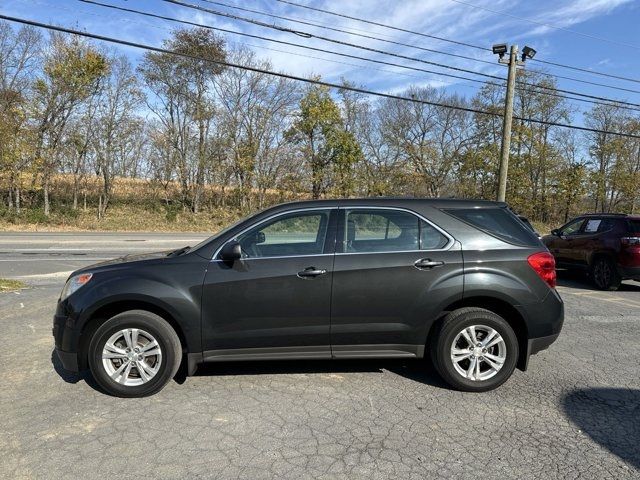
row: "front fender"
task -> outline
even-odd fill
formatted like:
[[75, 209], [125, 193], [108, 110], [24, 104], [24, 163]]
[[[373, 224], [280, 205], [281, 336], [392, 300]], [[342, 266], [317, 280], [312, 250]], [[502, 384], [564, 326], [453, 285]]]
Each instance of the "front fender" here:
[[81, 333], [87, 324], [102, 312], [108, 313], [123, 309], [147, 308], [170, 316], [179, 327], [190, 352], [201, 351], [201, 297], [204, 269], [200, 267], [193, 268], [193, 263], [190, 268], [176, 270], [175, 265], [171, 272], [157, 272], [158, 266], [152, 271], [139, 271], [134, 274], [125, 270], [97, 273], [91, 283], [77, 291], [58, 305], [57, 316], [66, 317], [67, 327], [75, 333], [75, 338], [66, 342], [68, 350], [76, 348]]

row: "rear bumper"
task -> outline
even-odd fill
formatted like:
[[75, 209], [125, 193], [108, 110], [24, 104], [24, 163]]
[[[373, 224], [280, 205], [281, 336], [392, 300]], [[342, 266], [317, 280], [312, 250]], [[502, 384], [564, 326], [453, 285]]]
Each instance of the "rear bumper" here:
[[625, 267], [619, 266], [618, 268], [620, 276], [624, 279], [627, 279], [640, 280], [640, 267]]
[[559, 337], [564, 321], [564, 304], [560, 296], [556, 290], [552, 289], [545, 299], [538, 304], [528, 305], [526, 311], [528, 323], [527, 324], [529, 337], [526, 342], [520, 342], [521, 351], [518, 363], [518, 367], [523, 371], [527, 369], [530, 356], [539, 352], [549, 347]]
[[548, 348], [551, 344], [555, 342], [559, 336], [559, 333], [543, 337], [533, 338], [528, 340], [528, 354], [532, 355], [537, 353]]

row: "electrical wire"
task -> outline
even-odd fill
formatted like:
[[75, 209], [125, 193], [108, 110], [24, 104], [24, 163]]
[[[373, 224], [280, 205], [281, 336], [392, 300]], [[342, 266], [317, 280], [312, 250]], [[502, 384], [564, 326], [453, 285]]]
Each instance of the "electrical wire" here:
[[491, 49], [468, 43], [437, 36], [414, 31], [377, 22], [363, 19], [355, 17], [310, 6], [287, 0], [275, 0], [279, 2], [314, 11], [332, 15], [373, 25], [398, 31], [412, 34], [441, 41], [476, 49], [486, 51], [491, 51]]
[[[0, 14], [0, 19], [21, 24], [84, 37], [92, 39], [174, 56], [215, 64], [231, 68], [236, 68], [286, 79], [338, 89], [380, 97], [428, 105], [443, 108], [497, 117], [502, 117], [499, 113], [486, 111], [474, 108], [448, 104], [375, 91], [357, 87], [347, 84], [337, 84], [320, 80], [301, 77], [280, 72], [276, 72], [260, 68], [237, 64], [231, 62], [209, 58], [205, 58], [180, 52], [173, 51], [163, 48], [87, 32], [16, 17]], [[640, 135], [619, 132], [615, 132], [536, 119], [514, 116], [513, 119], [550, 126], [554, 126], [597, 133], [610, 134], [629, 138], [640, 139]]]
[[[411, 34], [439, 40], [480, 50], [491, 51], [491, 49], [473, 44], [435, 36], [426, 34], [365, 19], [351, 16], [332, 11], [298, 3], [290, 0], [276, 0], [278, 2], [314, 11], [361, 22], [382, 27], [389, 29]], [[584, 68], [558, 63], [552, 62], [537, 58], [531, 60], [538, 62], [558, 67], [570, 69], [587, 73], [636, 83], [640, 83], [640, 79], [625, 77], [606, 73]]]
[[474, 58], [467, 55], [454, 54], [454, 53], [433, 49], [401, 42], [396, 40], [382, 38], [366, 33], [359, 33], [355, 31], [351, 31], [305, 20], [293, 18], [244, 7], [229, 4], [212, 0], [199, 0], [205, 3], [242, 11], [266, 16], [277, 19], [323, 29], [356, 36], [396, 45], [433, 53], [474, 61], [491, 65], [495, 65], [495, 62]]
[[[376, 49], [339, 40], [317, 35], [307, 32], [295, 30], [273, 24], [270, 24], [256, 20], [210, 9], [196, 5], [186, 3], [179, 0], [162, 0], [162, 1], [201, 11], [215, 15], [242, 21], [283, 32], [290, 33], [306, 38], [314, 38], [333, 43], [389, 56], [436, 66], [443, 68], [459, 71], [497, 80], [502, 80], [502, 77], [444, 64]], [[585, 94], [573, 91], [554, 88], [521, 82], [522, 85], [533, 86], [540, 88], [584, 97], [602, 101], [625, 104], [636, 107], [640, 107], [640, 104], [635, 104], [620, 100]], [[98, 3], [91, 0], [78, 0], [89, 3]], [[629, 90], [627, 91], [640, 93], [640, 91]], [[402, 68], [410, 68], [403, 65]], [[338, 54], [335, 51], [330, 53]]]
[[[375, 59], [298, 44], [290, 42], [212, 26], [205, 24], [188, 21], [153, 13], [107, 4], [93, 0], [79, 0], [80, 2], [92, 4], [108, 8], [179, 23], [233, 34], [315, 51], [385, 65], [436, 75], [449, 77], [482, 84], [499, 85], [492, 82], [488, 82], [464, 76], [430, 70], [422, 68]], [[610, 105], [640, 108], [640, 104], [586, 94], [577, 92], [524, 82], [520, 81], [518, 84], [548, 91], [550, 96], [556, 96], [561, 93], [592, 99], [591, 103], [597, 104]], [[500, 77], [472, 71], [467, 72], [501, 81], [504, 80]], [[170, 3], [176, 3], [176, 0], [164, 0]], [[538, 92], [545, 95], [545, 92]]]
[[[472, 57], [467, 55], [463, 55], [419, 46], [394, 40], [382, 38], [373, 35], [360, 33], [305, 20], [293, 18], [253, 9], [212, 0], [199, 0], [205, 3], [220, 6], [231, 9], [252, 13], [290, 22], [314, 27], [378, 41], [386, 43], [414, 49], [448, 56], [491, 65], [496, 65], [495, 62]], [[542, 75], [559, 79], [627, 92], [640, 94], [640, 90], [634, 90], [622, 87], [595, 82], [573, 77], [554, 74], [538, 70], [528, 69], [528, 70]]]
[[527, 22], [536, 25], [563, 31], [591, 39], [616, 45], [628, 47], [640, 50], [640, 46], [618, 41], [581, 32], [555, 25], [515, 15], [507, 12], [495, 10], [478, 5], [473, 4], [460, 0], [450, 0], [450, 1], [473, 8], [508, 17]]

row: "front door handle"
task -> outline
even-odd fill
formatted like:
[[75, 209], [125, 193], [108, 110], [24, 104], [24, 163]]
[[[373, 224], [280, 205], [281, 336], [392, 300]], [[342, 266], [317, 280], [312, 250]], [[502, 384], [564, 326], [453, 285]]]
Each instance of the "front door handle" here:
[[414, 264], [415, 267], [419, 269], [430, 269], [444, 265], [444, 261], [433, 261], [428, 258], [424, 258], [426, 259], [421, 259], [417, 260]]
[[327, 270], [323, 269], [318, 269], [315, 267], [308, 267], [303, 270], [297, 273], [297, 276], [301, 278], [312, 278], [323, 275], [327, 273]]

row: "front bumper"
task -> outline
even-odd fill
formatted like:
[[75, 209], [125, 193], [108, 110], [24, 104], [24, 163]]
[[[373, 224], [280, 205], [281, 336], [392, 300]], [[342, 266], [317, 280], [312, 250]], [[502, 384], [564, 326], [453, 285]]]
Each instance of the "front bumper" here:
[[80, 370], [78, 362], [78, 357], [77, 353], [73, 352], [66, 352], [57, 348], [56, 347], [55, 351], [64, 369], [73, 372], [79, 372]]
[[59, 304], [53, 319], [53, 326], [52, 333], [54, 338], [56, 353], [63, 367], [67, 370], [74, 372], [80, 371], [80, 367], [77, 350], [79, 337], [78, 333], [73, 327], [73, 320], [63, 311], [63, 307]]

